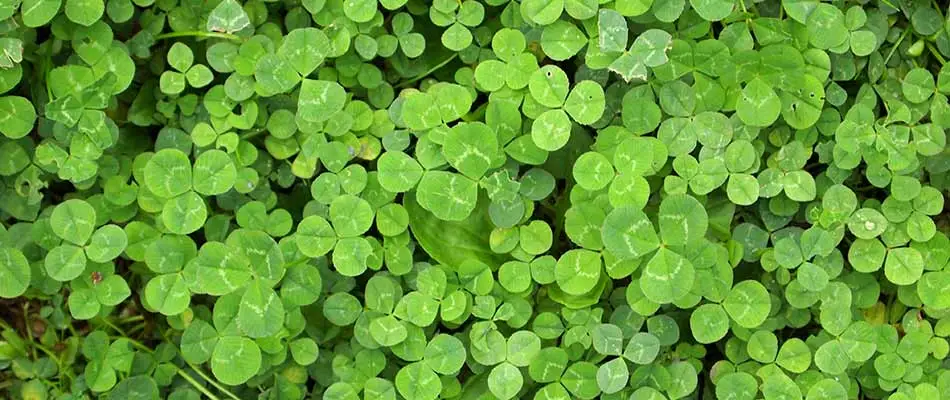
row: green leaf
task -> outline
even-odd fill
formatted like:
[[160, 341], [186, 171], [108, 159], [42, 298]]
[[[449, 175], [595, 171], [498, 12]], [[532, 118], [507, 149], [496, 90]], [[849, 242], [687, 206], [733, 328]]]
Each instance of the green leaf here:
[[251, 22], [248, 15], [237, 1], [233, 0], [222, 0], [211, 12], [208, 16], [206, 25], [206, 29], [213, 32], [217, 32], [232, 33], [240, 31], [249, 26]]
[[192, 233], [200, 229], [204, 224], [207, 218], [208, 211], [204, 201], [197, 193], [190, 191], [166, 202], [162, 211], [162, 220], [164, 224], [171, 232], [183, 235]]
[[541, 48], [552, 60], [561, 61], [567, 60], [576, 55], [583, 47], [587, 45], [588, 39], [580, 29], [574, 24], [564, 21], [557, 21], [544, 27], [541, 38]]
[[758, 392], [758, 383], [754, 377], [744, 372], [733, 372], [726, 374], [719, 379], [716, 385], [716, 396], [721, 398], [731, 396], [738, 400], [753, 400]]
[[689, 293], [693, 286], [696, 275], [694, 267], [690, 261], [682, 256], [670, 250], [661, 247], [646, 264], [640, 283], [640, 287], [644, 294], [649, 300], [659, 304], [670, 303], [676, 301]]
[[466, 358], [466, 351], [465, 347], [461, 341], [453, 336], [445, 334], [438, 334], [430, 340], [426, 346], [424, 360], [427, 366], [437, 373], [445, 375], [450, 375], [455, 373], [460, 370], [463, 365]]
[[891, 282], [898, 285], [910, 285], [916, 282], [921, 278], [924, 267], [923, 259], [919, 251], [913, 248], [897, 248], [889, 250], [886, 258], [884, 268], [887, 279]]
[[15, 298], [21, 296], [29, 287], [31, 276], [31, 269], [28, 261], [19, 249], [0, 247], [0, 297], [5, 298]]
[[438, 218], [447, 221], [461, 221], [468, 217], [475, 208], [478, 200], [477, 183], [461, 175], [442, 171], [429, 171], [424, 174], [418, 185], [418, 201], [420, 205]]
[[755, 281], [747, 280], [739, 283], [734, 286], [725, 299], [722, 304], [729, 315], [736, 323], [745, 328], [755, 328], [762, 324], [768, 316], [771, 310], [771, 303], [769, 295], [764, 286], [760, 283]]
[[60, 10], [62, 4], [62, 0], [26, 0], [22, 3], [21, 10], [24, 25], [28, 27], [34, 28], [42, 26], [46, 24], [52, 20]]
[[731, 14], [736, 2], [732, 0], [690, 0], [690, 4], [701, 18], [708, 21], [719, 21], [725, 18]]
[[692, 313], [690, 317], [690, 327], [693, 335], [697, 342], [702, 343], [712, 343], [721, 339], [727, 334], [729, 327], [729, 322], [727, 314], [723, 307], [717, 304], [705, 304], [696, 308]]
[[795, 129], [807, 129], [814, 125], [820, 118], [825, 99], [825, 91], [820, 80], [814, 77], [806, 74], [803, 78], [801, 87], [789, 90], [785, 89], [780, 91], [780, 95], [782, 103], [782, 115], [785, 122]]
[[242, 297], [236, 321], [239, 328], [248, 336], [252, 338], [259, 338], [274, 335], [281, 328], [285, 313], [284, 307], [276, 292], [261, 281], [253, 281], [247, 287]]
[[807, 17], [807, 23], [809, 42], [818, 49], [830, 49], [840, 45], [848, 40], [848, 30], [845, 24], [845, 20], [843, 12], [838, 8], [829, 4], [823, 3], [818, 3]]
[[189, 362], [198, 364], [206, 362], [211, 358], [219, 339], [218, 334], [212, 326], [203, 320], [197, 319], [185, 329], [182, 335], [180, 345], [183, 358]]
[[928, 70], [921, 68], [916, 68], [909, 71], [904, 77], [901, 83], [901, 89], [904, 96], [910, 103], [922, 103], [929, 99], [935, 89], [935, 84], [934, 77]]
[[211, 357], [211, 369], [215, 377], [222, 383], [229, 385], [238, 385], [247, 381], [256, 375], [262, 364], [262, 355], [259, 346], [248, 338], [237, 336], [223, 336], [218, 340]]
[[28, 99], [17, 96], [5, 96], [0, 98], [0, 133], [11, 139], [18, 139], [27, 135], [33, 130], [36, 119], [36, 112], [33, 105]]
[[778, 117], [782, 108], [782, 103], [779, 97], [769, 85], [759, 78], [754, 78], [743, 89], [737, 101], [736, 107], [737, 113], [742, 122], [752, 126], [763, 127], [771, 125]]
[[660, 206], [659, 213], [659, 229], [664, 242], [668, 245], [681, 246], [696, 242], [705, 236], [709, 222], [706, 210], [698, 200], [688, 195], [673, 195], [664, 199]]
[[176, 149], [169, 148], [156, 152], [148, 161], [144, 169], [144, 186], [156, 196], [164, 198], [172, 198], [185, 193], [191, 189], [192, 183], [192, 167], [187, 155]]
[[343, 87], [336, 82], [320, 80], [314, 80], [304, 79], [301, 85], [300, 93], [297, 104], [298, 110], [297, 118], [308, 123], [320, 123], [328, 120], [343, 109], [346, 98], [346, 93]]
[[488, 382], [489, 390], [498, 398], [504, 400], [514, 398], [522, 388], [523, 382], [523, 378], [520, 371], [516, 367], [509, 363], [505, 362], [494, 367], [488, 376]]
[[879, 212], [873, 209], [867, 208], [862, 208], [853, 213], [849, 219], [848, 224], [849, 231], [857, 237], [861, 239], [872, 239], [884, 233], [888, 225], [887, 219]]
[[125, 251], [128, 243], [126, 233], [119, 226], [110, 224], [99, 228], [91, 237], [89, 245], [85, 251], [87, 256], [91, 261], [101, 263], [109, 262], [117, 257]]
[[576, 122], [587, 125], [591, 125], [597, 122], [602, 116], [605, 110], [606, 102], [605, 94], [603, 88], [594, 81], [586, 80], [578, 82], [570, 92], [564, 104], [564, 109]]
[[290, 31], [282, 40], [277, 50], [277, 56], [284, 60], [292, 66], [296, 72], [305, 77], [311, 73], [322, 64], [330, 50], [330, 44], [329, 39], [323, 31], [315, 28], [303, 28]]
[[637, 364], [644, 365], [652, 363], [659, 353], [661, 344], [657, 338], [652, 334], [644, 332], [640, 332], [635, 334], [629, 341], [623, 352], [623, 357]]
[[600, 50], [605, 53], [616, 52], [621, 52], [627, 50], [628, 34], [628, 27], [626, 19], [619, 12], [609, 9], [600, 9], [598, 13], [598, 43]]
[[372, 0], [351, 0], [344, 2], [343, 7], [344, 14], [351, 20], [358, 23], [367, 22], [376, 14], [377, 8], [377, 2]]
[[533, 123], [531, 129], [531, 137], [535, 145], [542, 150], [551, 151], [559, 150], [565, 146], [570, 138], [572, 126], [567, 113], [559, 109], [544, 111]]
[[416, 160], [404, 153], [396, 151], [397, 152], [386, 152], [381, 155], [378, 161], [379, 179], [380, 184], [383, 188], [392, 192], [404, 192], [412, 189], [423, 176], [423, 169]]
[[[101, 311], [101, 306], [97, 299], [94, 291], [89, 289], [80, 289], [70, 293], [67, 303], [70, 313], [73, 318], [80, 320], [86, 320], [94, 318]], [[106, 382], [103, 386], [111, 386], [114, 382], [114, 376], [111, 382]]]
[[597, 378], [598, 387], [605, 393], [615, 393], [621, 391], [627, 384], [629, 377], [629, 371], [626, 363], [620, 358], [616, 358], [601, 365], [598, 369]]
[[145, 287], [144, 296], [146, 302], [152, 307], [162, 314], [169, 316], [181, 314], [188, 308], [191, 298], [191, 294], [188, 289], [188, 286], [180, 274], [172, 273], [157, 276], [148, 281]]
[[529, 20], [538, 25], [547, 25], [552, 23], [557, 20], [563, 12], [564, 4], [564, 0], [526, 0], [521, 7], [521, 14]]
[[57, 205], [50, 216], [50, 224], [54, 233], [62, 239], [77, 245], [84, 245], [92, 235], [95, 228], [96, 220], [96, 211], [88, 202], [78, 199], [71, 199]]
[[237, 170], [231, 159], [225, 152], [218, 150], [209, 150], [196, 158], [193, 170], [194, 190], [203, 195], [216, 195], [225, 193], [233, 187], [237, 177]]
[[320, 257], [332, 250], [337, 240], [336, 232], [327, 220], [317, 215], [313, 215], [306, 218], [299, 223], [296, 234], [294, 235], [296, 243], [300, 252], [309, 257]]
[[609, 69], [621, 75], [624, 80], [628, 82], [635, 79], [645, 81], [647, 77], [647, 67], [657, 67], [668, 62], [667, 54], [672, 44], [672, 38], [670, 34], [658, 29], [650, 29], [638, 35], [628, 51], [626, 51], [610, 64]]
[[300, 365], [304, 366], [313, 364], [317, 360], [319, 353], [319, 348], [316, 342], [310, 338], [300, 338], [290, 342], [289, 347], [294, 361]]
[[581, 295], [593, 289], [600, 277], [602, 269], [602, 262], [599, 254], [593, 251], [576, 249], [564, 253], [559, 259], [556, 266], [555, 274], [558, 287], [566, 293], [573, 295]]
[[[445, 137], [442, 151], [449, 163], [461, 173], [473, 179], [479, 179], [491, 168], [498, 156], [498, 144], [496, 136], [487, 125], [479, 122], [472, 123], [460, 123], [455, 125]], [[411, 159], [408, 163], [412, 166]]]
[[807, 370], [811, 363], [812, 356], [811, 351], [804, 341], [797, 338], [793, 338], [783, 343], [776, 360], [777, 364], [788, 371], [796, 373], [801, 373]]
[[423, 362], [416, 362], [403, 367], [399, 371], [396, 375], [395, 380], [395, 384], [398, 391], [403, 397], [408, 398], [426, 400], [433, 400], [437, 398], [442, 389], [442, 385], [437, 374], [434, 372]]
[[381, 345], [389, 347], [394, 346], [402, 342], [407, 338], [408, 334], [404, 323], [391, 316], [386, 316], [375, 319], [371, 322], [369, 326], [370, 335]]
[[569, 81], [565, 72], [561, 69], [554, 65], [550, 65], [541, 68], [532, 73], [528, 86], [532, 97], [541, 105], [552, 108], [561, 106], [565, 100], [569, 92]]
[[640, 258], [655, 250], [660, 244], [652, 224], [645, 213], [632, 207], [621, 207], [615, 209], [608, 214], [604, 220], [601, 232], [601, 238], [605, 247], [614, 255], [622, 259]]
[[611, 164], [607, 157], [597, 152], [587, 152], [578, 157], [573, 167], [573, 176], [578, 185], [583, 188], [590, 191], [594, 191], [602, 189], [607, 186], [614, 177], [615, 173]]

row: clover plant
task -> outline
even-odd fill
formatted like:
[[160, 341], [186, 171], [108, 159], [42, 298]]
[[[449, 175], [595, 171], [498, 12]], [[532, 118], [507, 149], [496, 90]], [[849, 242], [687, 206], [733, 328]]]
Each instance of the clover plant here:
[[941, 0], [0, 0], [0, 399], [404, 399], [813, 400], [950, 398], [950, 213], [945, 211], [950, 185], [950, 65], [950, 11]]

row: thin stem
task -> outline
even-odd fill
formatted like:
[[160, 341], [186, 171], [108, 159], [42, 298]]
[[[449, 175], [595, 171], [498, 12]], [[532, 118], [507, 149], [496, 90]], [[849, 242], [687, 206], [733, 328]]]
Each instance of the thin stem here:
[[186, 37], [209, 38], [215, 38], [236, 41], [241, 41], [240, 37], [236, 35], [224, 33], [216, 32], [192, 31], [182, 31], [178, 32], [172, 32], [156, 35], [155, 40], [161, 40], [171, 38]]
[[[34, 343], [33, 346], [39, 349], [49, 357], [54, 360], [55, 363], [59, 366], [60, 366], [60, 361], [59, 356], [54, 353], [49, 349], [45, 346], [39, 343]], [[62, 370], [62, 368], [59, 369]]]
[[946, 61], [940, 53], [938, 49], [935, 48], [932, 44], [928, 42], [926, 45], [928, 49], [941, 65], [942, 66], [946, 64]]
[[234, 400], [242, 400], [229, 390], [223, 386], [203, 372], [197, 367], [189, 362], [186, 361], [186, 364], [197, 374], [217, 389], [228, 397]]
[[[205, 374], [201, 369], [182, 357], [182, 358], [186, 365], [188, 365], [191, 370], [228, 397], [229, 397], [235, 400], [242, 400], [225, 387], [219, 383], [214, 379]], [[171, 341], [166, 335], [167, 331], [162, 331], [161, 333], [164, 340], [170, 343]], [[181, 354], [180, 348], [178, 352], [180, 356]], [[178, 348], [176, 345], [176, 349]]]
[[135, 339], [123, 336], [118, 337], [113, 337], [113, 339], [124, 339], [130, 342], [132, 346], [137, 348], [148, 353], [154, 353], [154, 350]]
[[52, 359], [57, 366], [58, 371], [64, 372], [68, 378], [72, 379], [73, 377], [72, 371], [68, 368], [64, 368], [62, 361], [60, 356], [56, 354], [45, 346], [40, 343], [34, 343], [33, 346], [39, 349], [44, 353], [51, 359]]
[[450, 57], [443, 61], [438, 64], [424, 73], [414, 78], [404, 82], [400, 83], [395, 86], [397, 88], [402, 88], [410, 85], [430, 75], [443, 67], [458, 57], [458, 53], [455, 53]]
[[219, 400], [219, 398], [198, 382], [192, 377], [182, 369], [178, 368], [177, 373], [194, 387], [201, 392], [211, 400]]
[[146, 325], [143, 323], [135, 326], [134, 326], [127, 331], [127, 333], [131, 335], [132, 334], [136, 332], [144, 330], [144, 329]]
[[32, 356], [34, 360], [38, 358], [37, 356], [35, 344], [33, 337], [32, 329], [29, 317], [29, 302], [25, 302], [23, 306], [24, 321], [27, 337], [30, 343]]
[[101, 321], [106, 325], [114, 330], [118, 333], [123, 337], [124, 337], [128, 336], [125, 331], [106, 319], [107, 318], [101, 318]]
[[144, 320], [144, 316], [142, 315], [137, 315], [133, 316], [124, 318], [118, 320], [118, 323], [123, 324], [131, 322], [140, 321]]
[[267, 131], [264, 127], [260, 127], [256, 129], [255, 130], [246, 132], [239, 136], [240, 141], [241, 140], [245, 140], [246, 141], [257, 136]]
[[44, 84], [48, 98], [48, 101], [52, 101], [53, 98], [52, 91], [49, 85], [49, 75], [52, 68], [52, 48], [51, 50], [52, 45], [48, 42], [45, 51], [43, 67], [43, 74]]
[[901, 35], [897, 41], [893, 46], [884, 60], [884, 64], [886, 65], [897, 49], [902, 42], [907, 36], [910, 33], [911, 29], [906, 29]]
[[285, 264], [285, 268], [291, 268], [301, 264], [303, 264], [311, 260], [310, 258], [303, 258], [291, 262], [287, 264]]
[[[185, 361], [189, 368], [198, 375], [214, 387], [229, 397], [235, 400], [239, 400], [241, 399], [203, 372], [197, 367], [189, 362]], [[209, 393], [206, 388], [196, 381], [182, 369], [177, 367], [178, 369], [178, 374], [187, 380], [191, 384], [197, 388], [210, 398], [214, 400], [219, 398]], [[154, 353], [154, 350], [151, 349], [135, 339], [122, 337], [127, 340], [135, 347], [148, 353]]]

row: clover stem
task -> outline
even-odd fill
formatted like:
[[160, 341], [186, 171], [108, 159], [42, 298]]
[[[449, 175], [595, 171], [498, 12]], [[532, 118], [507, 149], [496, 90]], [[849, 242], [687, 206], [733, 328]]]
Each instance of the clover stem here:
[[885, 58], [883, 63], [886, 65], [904, 39], [905, 39], [910, 32], [911, 30], [910, 29], [906, 29], [901, 35], [895, 43]]
[[27, 337], [30, 343], [33, 359], [37, 359], [36, 347], [34, 342], [33, 337], [32, 329], [29, 317], [29, 302], [25, 302], [23, 306], [23, 310], [24, 326], [26, 330]]
[[[242, 400], [214, 379], [210, 377], [206, 374], [198, 367], [186, 360], [182, 357], [183, 361], [188, 365], [191, 370], [228, 397], [235, 400]], [[171, 343], [171, 341], [166, 335], [166, 331], [161, 331], [162, 337], [166, 342]], [[178, 353], [181, 354], [180, 348]]]
[[402, 88], [412, 84], [430, 75], [454, 60], [459, 56], [457, 52], [450, 57], [446, 59], [424, 73], [415, 77], [415, 78], [400, 83], [395, 86], [397, 88]]
[[145, 323], [144, 323], [133, 326], [131, 329], [130, 328], [128, 332], [131, 336], [132, 333], [144, 330], [145, 326]]
[[105, 318], [101, 319], [103, 323], [117, 332], [123, 337], [127, 337], [128, 336], [125, 331], [109, 321]]
[[44, 353], [51, 359], [53, 360], [59, 370], [66, 374], [71, 380], [73, 378], [72, 371], [68, 368], [63, 367], [61, 358], [45, 346], [40, 343], [33, 343], [33, 347], [40, 349]]
[[61, 366], [60, 360], [58, 356], [56, 355], [50, 350], [40, 343], [34, 343], [34, 347], [38, 348], [39, 349], [53, 360], [59, 366]]
[[239, 36], [231, 34], [216, 32], [192, 31], [181, 31], [179, 32], [171, 32], [158, 35], [154, 38], [157, 40], [161, 40], [170, 38], [185, 37], [210, 38], [216, 38], [234, 41], [240, 41], [241, 39]]
[[290, 268], [307, 262], [311, 259], [309, 258], [304, 258], [296, 260], [295, 260], [289, 263], [285, 264], [285, 268]]
[[235, 400], [242, 400], [229, 390], [207, 375], [198, 368], [189, 362], [186, 361], [186, 364], [197, 374], [217, 389], [228, 397]]
[[926, 45], [928, 49], [941, 65], [942, 66], [946, 64], [946, 61], [940, 53], [938, 49], [935, 48], [932, 44], [928, 42]]
[[[235, 400], [239, 400], [241, 399], [231, 392], [216, 381], [205, 374], [197, 367], [188, 361], [184, 361], [192, 371], [206, 381], [211, 385], [229, 397]], [[177, 373], [187, 380], [191, 384], [207, 396], [213, 400], [218, 400], [219, 398], [210, 393], [206, 388], [189, 375], [183, 370], [183, 369], [176, 367], [178, 369]], [[127, 340], [135, 347], [148, 353], [153, 353], [155, 351], [148, 347], [137, 340], [122, 336], [124, 337], [116, 337], [116, 339], [123, 338]], [[164, 341], [168, 341], [166, 337]]]
[[123, 324], [131, 322], [140, 321], [144, 320], [144, 316], [140, 315], [134, 315], [136, 316], [132, 316], [120, 319], [118, 321], [119, 324]]
[[123, 336], [118, 336], [114, 337], [111, 337], [111, 339], [125, 339], [130, 342], [132, 346], [137, 348], [148, 353], [154, 353], [154, 350], [135, 339]]
[[186, 380], [190, 384], [210, 399], [213, 400], [219, 400], [219, 398], [212, 393], [183, 370], [179, 368], [177, 370], [177, 374]]
[[258, 136], [266, 131], [263, 127], [262, 127], [255, 130], [247, 132], [243, 134], [238, 138], [241, 140], [248, 140], [254, 137]]
[[49, 75], [52, 68], [51, 66], [52, 64], [52, 50], [50, 49], [51, 45], [48, 45], [45, 51], [43, 66], [43, 74], [44, 84], [49, 101], [52, 101], [53, 97], [52, 90], [49, 85]]

